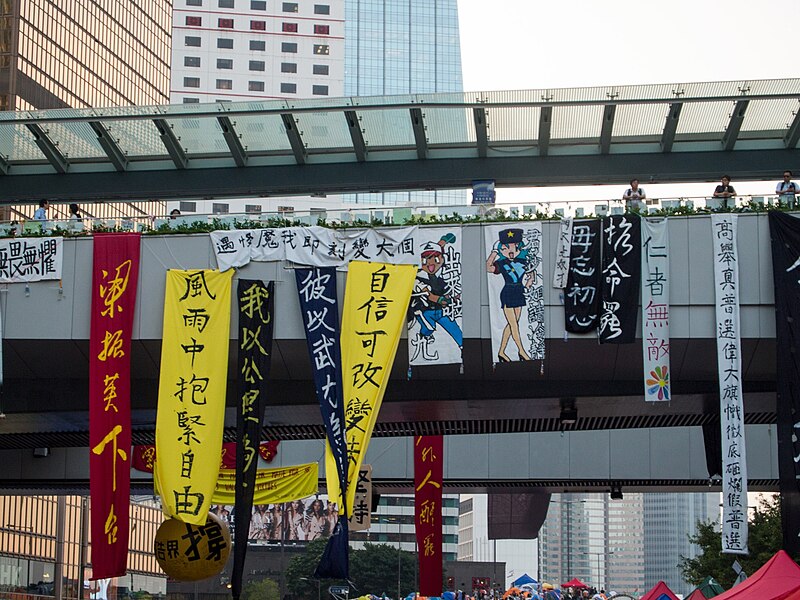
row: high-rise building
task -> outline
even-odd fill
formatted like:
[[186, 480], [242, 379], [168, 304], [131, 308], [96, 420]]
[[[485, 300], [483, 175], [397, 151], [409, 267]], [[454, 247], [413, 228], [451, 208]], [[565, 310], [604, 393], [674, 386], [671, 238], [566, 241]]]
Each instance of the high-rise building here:
[[111, 2], [96, 0], [60, 2], [56, 0], [0, 0], [0, 110], [27, 110], [52, 108], [163, 104], [168, 101], [171, 42], [172, 0], [140, 0], [136, 2]]

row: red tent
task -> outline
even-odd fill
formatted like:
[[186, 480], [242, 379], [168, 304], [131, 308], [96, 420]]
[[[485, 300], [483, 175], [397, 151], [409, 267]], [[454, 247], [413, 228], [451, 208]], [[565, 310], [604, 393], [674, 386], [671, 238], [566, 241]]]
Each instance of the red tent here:
[[699, 588], [697, 588], [685, 599], [688, 600], [707, 600], [706, 596], [705, 596]]
[[588, 586], [576, 578], [573, 578], [570, 582], [562, 583], [561, 588], [564, 589], [571, 587], [577, 589], [588, 589]]
[[665, 582], [659, 581], [653, 588], [642, 596], [639, 600], [677, 600], [677, 598]]
[[761, 600], [794, 600], [800, 598], [800, 567], [789, 556], [785, 551], [781, 550], [759, 569], [740, 584], [714, 598], [714, 600], [742, 600], [754, 598]]

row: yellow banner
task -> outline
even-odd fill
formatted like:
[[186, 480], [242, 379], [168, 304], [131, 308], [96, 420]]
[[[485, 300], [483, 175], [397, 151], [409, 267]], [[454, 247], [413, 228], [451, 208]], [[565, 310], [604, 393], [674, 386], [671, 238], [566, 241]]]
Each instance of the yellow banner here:
[[[255, 487], [254, 504], [264, 504], [289, 502], [311, 496], [318, 492], [318, 463], [309, 463], [288, 467], [257, 470]], [[220, 469], [216, 490], [212, 498], [213, 504], [235, 505], [236, 473], [235, 469]]]
[[217, 481], [222, 443], [230, 331], [232, 269], [223, 273], [213, 270], [167, 271], [156, 433], [156, 461], [154, 475], [162, 500], [164, 515], [195, 525], [205, 525]]
[[[344, 302], [341, 332], [341, 355], [346, 436], [348, 452], [347, 517], [351, 516], [356, 492], [358, 476], [378, 414], [395, 356], [406, 315], [416, 274], [416, 266], [352, 261], [349, 266]], [[329, 448], [326, 443], [326, 479], [330, 501], [341, 497], [335, 464]]]

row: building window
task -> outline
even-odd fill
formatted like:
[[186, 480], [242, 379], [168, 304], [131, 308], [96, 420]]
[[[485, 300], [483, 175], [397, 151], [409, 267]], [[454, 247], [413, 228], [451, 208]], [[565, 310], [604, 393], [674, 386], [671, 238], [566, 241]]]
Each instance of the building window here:
[[329, 46], [326, 44], [315, 44], [313, 47], [313, 51], [315, 55], [329, 55]]
[[234, 45], [234, 40], [231, 38], [217, 38], [217, 48], [224, 49], [233, 49]]
[[229, 211], [229, 203], [212, 203], [212, 214], [227, 214]]
[[330, 13], [330, 6], [328, 5], [315, 4], [314, 7], [314, 14], [323, 15], [329, 15]]
[[266, 21], [260, 20], [250, 20], [250, 29], [258, 31], [266, 31]]
[[248, 81], [248, 91], [261, 92], [265, 91], [265, 83], [262, 81]]
[[184, 97], [183, 99], [183, 103], [186, 104], [198, 104], [199, 102], [199, 98], [193, 97]]
[[202, 58], [198, 57], [184, 56], [184, 67], [201, 67], [201, 59]]
[[186, 6], [202, 6], [202, 0], [186, 0]]
[[290, 2], [283, 2], [282, 5], [282, 12], [288, 12], [297, 13], [299, 9], [298, 7], [298, 3]]
[[249, 47], [250, 51], [266, 51], [266, 42], [263, 40], [250, 40]]
[[313, 74], [316, 75], [329, 75], [329, 66], [327, 65], [322, 65], [317, 64], [313, 65]]
[[312, 95], [328, 95], [328, 86], [324, 85], [313, 85], [312, 88]]
[[197, 208], [196, 207], [196, 202], [192, 201], [180, 201], [179, 210], [182, 212], [196, 212]]
[[251, 60], [249, 62], [249, 71], [265, 71], [265, 61]]
[[194, 16], [186, 16], [185, 21], [185, 26], [195, 26], [199, 27], [202, 26], [202, 17]]
[[218, 27], [220, 28], [233, 29], [234, 25], [234, 19], [221, 18], [219, 19], [218, 20]]
[[281, 93], [289, 93], [293, 94], [296, 93], [296, 89], [297, 87], [295, 83], [281, 83], [280, 89]]
[[282, 25], [282, 32], [297, 33], [298, 31], [298, 24], [296, 23], [283, 22]]
[[295, 63], [288, 63], [285, 62], [281, 63], [281, 72], [284, 73], [297, 73], [297, 64]]
[[262, 206], [258, 205], [246, 204], [245, 207], [245, 213], [248, 214], [260, 214]]
[[228, 79], [216, 79], [216, 89], [227, 90], [232, 90], [232, 80]]
[[266, 0], [251, 0], [250, 6], [251, 10], [255, 10], [264, 11], [266, 10]]
[[201, 47], [201, 38], [197, 36], [185, 36], [185, 46], [190, 47]]
[[314, 33], [318, 35], [329, 35], [330, 31], [330, 26], [328, 25], [321, 25], [317, 24], [315, 25], [314, 26]]
[[286, 53], [297, 53], [297, 43], [291, 43], [285, 42], [281, 44], [281, 52]]
[[200, 77], [184, 77], [184, 87], [191, 88], [200, 88]]
[[217, 58], [216, 65], [217, 69], [229, 70], [233, 68], [233, 59], [223, 59]]
[[218, 7], [221, 8], [234, 8], [235, 6], [235, 0], [218, 0]]

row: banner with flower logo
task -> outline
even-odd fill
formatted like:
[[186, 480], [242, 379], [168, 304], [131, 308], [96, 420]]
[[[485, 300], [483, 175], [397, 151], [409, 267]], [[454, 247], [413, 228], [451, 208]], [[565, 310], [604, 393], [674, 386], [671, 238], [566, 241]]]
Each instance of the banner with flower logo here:
[[644, 377], [644, 393], [646, 401], [667, 401], [671, 400], [670, 375], [669, 295], [669, 241], [666, 218], [646, 218], [641, 220], [641, 234], [642, 330]]

